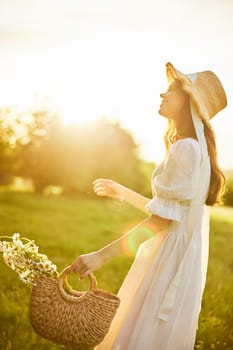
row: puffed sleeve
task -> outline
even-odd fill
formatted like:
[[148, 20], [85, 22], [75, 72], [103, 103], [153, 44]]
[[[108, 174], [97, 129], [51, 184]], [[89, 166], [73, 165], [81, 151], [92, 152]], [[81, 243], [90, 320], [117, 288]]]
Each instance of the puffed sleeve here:
[[182, 205], [188, 200], [193, 199], [198, 190], [197, 185], [201, 159], [201, 154], [198, 142], [192, 139], [183, 139], [175, 142], [170, 148], [165, 158], [162, 169], [152, 180], [152, 185], [153, 199], [147, 203], [146, 208], [150, 213], [171, 220], [180, 221], [182, 216]]

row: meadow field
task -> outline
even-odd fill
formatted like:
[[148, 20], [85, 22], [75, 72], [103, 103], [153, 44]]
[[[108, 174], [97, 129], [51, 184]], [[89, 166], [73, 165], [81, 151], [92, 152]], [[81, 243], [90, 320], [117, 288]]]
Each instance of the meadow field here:
[[[59, 196], [45, 196], [26, 193], [0, 192], [0, 235], [11, 235], [17, 231], [24, 237], [35, 240], [40, 248], [40, 252], [45, 253], [57, 265], [59, 272], [68, 265], [78, 256], [98, 249], [116, 239], [129, 228], [145, 218], [143, 214], [125, 204], [108, 199], [100, 198], [79, 198]], [[232, 208], [216, 207], [211, 209], [210, 253], [207, 280], [203, 301], [196, 341], [195, 350], [208, 350], [212, 349], [233, 350], [233, 212]], [[0, 255], [0, 350], [56, 350], [65, 348], [44, 339], [35, 334], [30, 324], [28, 316], [28, 309], [30, 297], [30, 288], [21, 282], [16, 274], [5, 265]], [[95, 271], [98, 283], [98, 287], [116, 293], [120, 286], [133, 260], [130, 256], [124, 255], [102, 266], [99, 270]], [[72, 275], [69, 282], [78, 290], [85, 290], [90, 287], [88, 278], [78, 282], [77, 276]]]

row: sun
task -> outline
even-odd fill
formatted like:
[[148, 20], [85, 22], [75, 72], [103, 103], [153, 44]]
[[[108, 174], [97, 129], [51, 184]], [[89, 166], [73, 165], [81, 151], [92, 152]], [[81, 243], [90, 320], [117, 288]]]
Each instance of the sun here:
[[64, 95], [59, 97], [54, 98], [55, 102], [55, 107], [59, 114], [64, 125], [73, 124], [88, 123], [94, 121], [102, 115], [103, 115], [103, 110], [98, 108], [95, 104], [91, 104], [89, 99], [85, 96], [82, 96], [82, 99], [78, 100], [79, 98], [73, 99]]

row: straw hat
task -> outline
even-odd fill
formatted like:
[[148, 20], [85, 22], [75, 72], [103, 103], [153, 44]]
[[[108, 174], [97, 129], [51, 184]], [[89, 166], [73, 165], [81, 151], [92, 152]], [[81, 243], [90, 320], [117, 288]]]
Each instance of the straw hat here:
[[223, 87], [220, 81], [216, 75], [211, 71], [206, 71], [189, 74], [184, 74], [176, 69], [169, 61], [166, 65], [166, 72], [169, 83], [176, 79], [181, 80], [182, 88], [192, 99], [197, 108], [198, 113], [200, 117], [208, 121], [217, 113], [221, 110], [226, 107], [227, 103], [226, 95]]

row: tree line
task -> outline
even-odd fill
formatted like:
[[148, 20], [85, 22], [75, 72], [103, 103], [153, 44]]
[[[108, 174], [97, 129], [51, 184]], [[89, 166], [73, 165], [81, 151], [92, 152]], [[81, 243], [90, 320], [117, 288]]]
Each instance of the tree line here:
[[[64, 126], [58, 113], [45, 109], [27, 110], [20, 112], [11, 107], [0, 109], [0, 185], [10, 184], [15, 176], [32, 179], [34, 186], [35, 192], [42, 193], [49, 185], [62, 187], [64, 193], [69, 194], [92, 195], [92, 182], [97, 178], [101, 177], [113, 179], [151, 198], [151, 187], [150, 178], [155, 165], [152, 163], [146, 162], [139, 157], [139, 146], [135, 141], [132, 135], [118, 123], [114, 123], [103, 119], [99, 119], [89, 124], [81, 125], [70, 125]], [[226, 190], [223, 199], [225, 205], [233, 206], [233, 176], [232, 172], [226, 172]]]
[[103, 177], [110, 178], [151, 197], [150, 178], [155, 164], [143, 161], [139, 156], [139, 147], [129, 132], [118, 123], [114, 123], [102, 118], [89, 124], [81, 125], [63, 125], [59, 116], [56, 112], [40, 109], [29, 111], [19, 112], [11, 107], [0, 110], [0, 184], [9, 184], [16, 175], [33, 180], [35, 192], [42, 193], [47, 186], [60, 186], [64, 193], [85, 195], [92, 193], [92, 183], [96, 178]]

